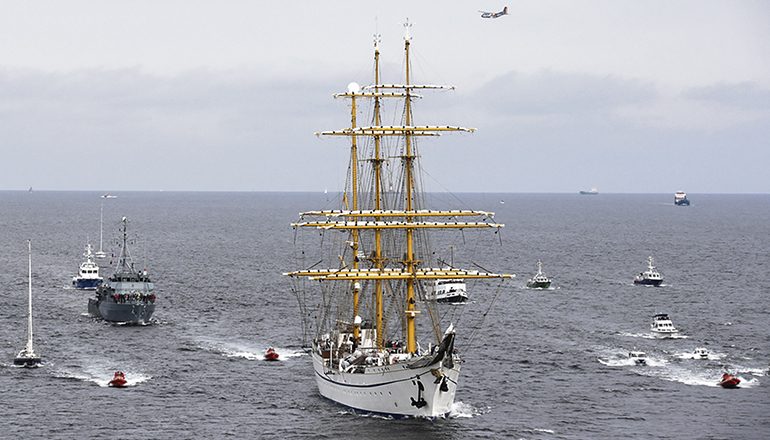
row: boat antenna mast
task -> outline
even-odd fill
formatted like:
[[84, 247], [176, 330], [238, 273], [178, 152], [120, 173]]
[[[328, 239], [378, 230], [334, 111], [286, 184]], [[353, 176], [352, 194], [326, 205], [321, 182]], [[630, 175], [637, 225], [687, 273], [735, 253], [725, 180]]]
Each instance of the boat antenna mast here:
[[129, 264], [128, 260], [131, 260], [130, 254], [127, 247], [127, 223], [130, 221], [125, 217], [122, 218], [123, 225], [121, 229], [123, 234], [121, 252], [119, 259], [118, 268], [117, 273], [130, 273], [134, 272], [133, 265], [133, 260]]

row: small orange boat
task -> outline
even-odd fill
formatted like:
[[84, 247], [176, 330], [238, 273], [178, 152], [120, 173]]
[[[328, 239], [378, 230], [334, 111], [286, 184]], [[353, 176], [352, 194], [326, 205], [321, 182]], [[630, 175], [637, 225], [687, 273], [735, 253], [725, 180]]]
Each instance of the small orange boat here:
[[724, 373], [721, 380], [717, 384], [725, 388], [737, 388], [741, 380], [734, 376], [727, 373]]
[[279, 354], [271, 347], [266, 351], [265, 356], [265, 360], [273, 361], [277, 361], [279, 357]]
[[124, 373], [117, 371], [114, 375], [113, 379], [108, 383], [108, 386], [113, 387], [126, 387], [127, 385], [127, 381], [126, 381]]

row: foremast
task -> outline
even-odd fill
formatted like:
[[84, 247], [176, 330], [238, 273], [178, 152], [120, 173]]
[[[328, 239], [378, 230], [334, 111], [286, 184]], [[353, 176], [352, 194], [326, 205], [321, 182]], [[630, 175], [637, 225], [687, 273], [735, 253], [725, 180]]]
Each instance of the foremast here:
[[[424, 262], [415, 252], [415, 234], [430, 229], [497, 228], [504, 226], [493, 221], [494, 213], [484, 211], [458, 210], [420, 210], [415, 200], [419, 189], [416, 178], [415, 162], [419, 157], [414, 148], [414, 138], [420, 136], [437, 136], [444, 132], [471, 132], [476, 129], [451, 126], [417, 126], [413, 124], [412, 99], [421, 98], [414, 90], [441, 89], [454, 89], [454, 86], [416, 85], [411, 83], [409, 22], [403, 24], [406, 30], [405, 43], [406, 71], [405, 84], [380, 84], [378, 39], [375, 35], [375, 84], [361, 89], [353, 82], [346, 93], [333, 96], [351, 100], [351, 128], [317, 133], [324, 136], [349, 136], [351, 140], [351, 195], [344, 198], [353, 202], [343, 210], [312, 211], [301, 213], [301, 221], [291, 225], [295, 227], [316, 228], [324, 231], [335, 230], [348, 231], [351, 237], [350, 246], [353, 252], [353, 262], [336, 269], [308, 269], [285, 273], [285, 275], [323, 281], [345, 281], [351, 284], [353, 296], [353, 338], [358, 338], [361, 319], [359, 315], [360, 287], [362, 282], [374, 281], [376, 348], [383, 349], [386, 323], [383, 313], [383, 295], [387, 281], [405, 280], [405, 306], [403, 312], [405, 320], [406, 351], [414, 354], [417, 350], [415, 321], [421, 312], [417, 307], [416, 284], [422, 281], [448, 278], [463, 279], [492, 278], [510, 278], [510, 275], [492, 273], [484, 271], [423, 267]], [[381, 167], [386, 160], [381, 150], [381, 141], [386, 137], [399, 137], [403, 139], [403, 154], [399, 156], [404, 177], [402, 185], [402, 209], [387, 209], [385, 205], [386, 191]], [[374, 148], [372, 158], [365, 160], [371, 163], [373, 176], [372, 209], [359, 209], [358, 184], [359, 163], [357, 142], [359, 137], [373, 138]], [[385, 126], [381, 125], [380, 100], [392, 98], [404, 100], [403, 126]], [[395, 255], [385, 255], [383, 249], [383, 232], [402, 231], [405, 235], [405, 251], [403, 257], [396, 261]], [[356, 123], [356, 108], [359, 99], [372, 99], [374, 108], [373, 125], [358, 127]], [[369, 267], [363, 267], [359, 258], [359, 242], [362, 232], [374, 232], [374, 251], [368, 259]], [[467, 217], [482, 217], [481, 221], [457, 221]], [[397, 262], [396, 268], [387, 267]], [[444, 218], [448, 221], [435, 221]]]
[[122, 238], [122, 243], [117, 266], [114, 274], [109, 278], [113, 281], [126, 281], [150, 283], [150, 279], [147, 274], [146, 269], [142, 271], [136, 269], [132, 258], [128, 248], [128, 244], [127, 225], [129, 221], [126, 217], [122, 217], [122, 228], [120, 229], [123, 235]]

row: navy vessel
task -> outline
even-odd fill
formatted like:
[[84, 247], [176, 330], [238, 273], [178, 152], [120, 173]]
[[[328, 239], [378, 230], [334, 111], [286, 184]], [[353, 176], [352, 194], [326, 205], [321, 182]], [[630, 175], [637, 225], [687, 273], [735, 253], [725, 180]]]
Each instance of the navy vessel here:
[[122, 245], [116, 271], [107, 281], [97, 288], [95, 297], [89, 299], [88, 310], [90, 314], [108, 321], [135, 324], [148, 323], [155, 310], [155, 302], [156, 298], [152, 292], [154, 285], [147, 274], [146, 269], [140, 271], [136, 270], [127, 247], [127, 219], [123, 217], [123, 225], [121, 231], [123, 232]]

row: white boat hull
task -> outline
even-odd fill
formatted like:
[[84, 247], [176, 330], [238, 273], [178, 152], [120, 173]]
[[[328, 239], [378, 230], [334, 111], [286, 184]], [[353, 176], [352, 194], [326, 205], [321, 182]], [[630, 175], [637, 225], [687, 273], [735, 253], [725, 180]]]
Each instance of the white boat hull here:
[[653, 337], [654, 336], [658, 338], [673, 338], [677, 336], [679, 332], [677, 331], [660, 331], [652, 330]]
[[[320, 394], [324, 397], [346, 407], [359, 411], [397, 417], [423, 417], [430, 418], [447, 416], [451, 411], [456, 391], [460, 368], [459, 361], [455, 361], [452, 369], [442, 367], [442, 361], [424, 367], [416, 368], [409, 368], [409, 362], [372, 367], [368, 367], [366, 373], [347, 373], [325, 367], [324, 359], [316, 352], [312, 353], [316, 380]], [[442, 383], [446, 384], [446, 391], [441, 390]]]

